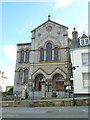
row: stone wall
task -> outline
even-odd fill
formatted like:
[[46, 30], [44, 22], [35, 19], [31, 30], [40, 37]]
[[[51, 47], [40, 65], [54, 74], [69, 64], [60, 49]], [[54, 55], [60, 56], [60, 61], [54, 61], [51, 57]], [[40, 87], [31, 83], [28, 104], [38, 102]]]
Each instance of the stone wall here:
[[[34, 93], [32, 92], [29, 93], [29, 98], [32, 99], [33, 99], [34, 96], [34, 99], [41, 99], [42, 95], [41, 97], [41, 91], [35, 91]], [[58, 98], [63, 97], [67, 97], [68, 95], [68, 93], [66, 93], [62, 91], [63, 92], [56, 92]], [[46, 92], [46, 98], [53, 98], [51, 97], [52, 93], [53, 92]]]
[[[1, 103], [0, 101], [0, 107], [49, 107], [52, 106], [50, 107], [56, 106], [54, 107], [67, 106], [73, 106], [73, 100], [52, 100], [54, 101], [46, 100], [47, 101], [41, 100], [43, 101], [23, 101], [9, 102], [5, 102]], [[75, 102], [75, 106], [89, 106], [90, 104], [90, 99], [76, 99]]]

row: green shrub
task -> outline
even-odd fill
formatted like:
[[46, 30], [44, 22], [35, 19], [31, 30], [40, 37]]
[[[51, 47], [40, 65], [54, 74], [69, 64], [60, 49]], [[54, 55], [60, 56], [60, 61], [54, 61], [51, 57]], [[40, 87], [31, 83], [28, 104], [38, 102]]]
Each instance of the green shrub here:
[[57, 96], [56, 92], [53, 92], [52, 95], [52, 97], [57, 97]]

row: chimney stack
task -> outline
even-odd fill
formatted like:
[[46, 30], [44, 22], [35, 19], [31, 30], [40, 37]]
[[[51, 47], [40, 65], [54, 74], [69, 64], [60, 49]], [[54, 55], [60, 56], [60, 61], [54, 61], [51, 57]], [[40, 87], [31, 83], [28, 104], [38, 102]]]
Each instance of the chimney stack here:
[[77, 32], [75, 27], [74, 26], [74, 31], [72, 33], [72, 39], [74, 40], [78, 39], [78, 32]]

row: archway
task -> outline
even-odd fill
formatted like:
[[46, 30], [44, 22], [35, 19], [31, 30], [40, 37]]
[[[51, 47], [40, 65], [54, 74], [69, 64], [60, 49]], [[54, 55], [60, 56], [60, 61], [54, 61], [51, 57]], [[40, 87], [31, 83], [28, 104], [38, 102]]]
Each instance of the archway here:
[[41, 91], [41, 84], [44, 83], [45, 83], [45, 76], [42, 74], [38, 74], [35, 78], [35, 90], [37, 91]]
[[54, 91], [64, 91], [64, 79], [63, 75], [58, 73], [59, 74], [56, 74], [53, 76], [52, 85]]

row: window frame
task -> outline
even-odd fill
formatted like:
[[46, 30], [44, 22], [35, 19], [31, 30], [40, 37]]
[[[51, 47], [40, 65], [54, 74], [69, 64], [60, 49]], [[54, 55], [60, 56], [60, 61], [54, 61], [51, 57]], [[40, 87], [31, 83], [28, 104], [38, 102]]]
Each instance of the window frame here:
[[[59, 59], [59, 51], [58, 47], [56, 47], [55, 46], [54, 51], [54, 61], [58, 61]], [[56, 52], [55, 53], [55, 49], [57, 48], [57, 50]], [[56, 53], [57, 52], [57, 56]]]
[[[88, 86], [85, 86], [84, 83], [85, 85], [84, 81], [88, 81], [86, 82], [90, 81], [89, 79], [84, 80], [84, 76], [83, 78], [84, 74], [90, 74], [90, 72], [83, 72], [82, 74], [83, 86], [83, 88], [90, 88], [89, 84]], [[88, 76], [88, 78], [89, 78], [89, 77]]]
[[[25, 52], [25, 63], [29, 63], [29, 61], [30, 51], [27, 49]], [[28, 51], [28, 55], [27, 53]]]
[[[52, 61], [52, 43], [49, 42], [46, 44], [46, 62], [51, 62]], [[51, 46], [48, 46], [51, 45]], [[50, 47], [51, 47], [51, 48]], [[49, 48], [50, 48], [50, 49]], [[48, 56], [49, 56], [49, 57]]]
[[[24, 50], [21, 50], [20, 55], [20, 63], [24, 63], [24, 54], [25, 54]], [[23, 53], [22, 54], [22, 52], [23, 52]]]
[[[23, 71], [21, 68], [19, 71], [19, 77], [18, 82], [21, 83], [23, 82]], [[20, 72], [20, 71], [22, 71], [22, 76]], [[20, 79], [21, 77], [22, 79]]]
[[80, 39], [80, 45], [83, 46], [89, 45], [89, 38], [84, 38]]
[[[29, 71], [27, 68], [24, 70], [24, 83], [28, 83], [29, 79]], [[25, 74], [26, 69], [28, 72], [26, 73]], [[28, 78], [27, 80], [25, 79]], [[28, 77], [26, 77], [27, 75]]]
[[[40, 51], [40, 62], [44, 62], [44, 52], [44, 48], [41, 48]], [[41, 51], [42, 49], [43, 51]], [[42, 58], [42, 56], [43, 56], [43, 57]]]
[[88, 63], [85, 65], [83, 63], [83, 55], [86, 54], [90, 54], [90, 52], [85, 52], [87, 53], [81, 53], [82, 59], [82, 66], [86, 66], [90, 66], [89, 62], [89, 58], [88, 60]]

